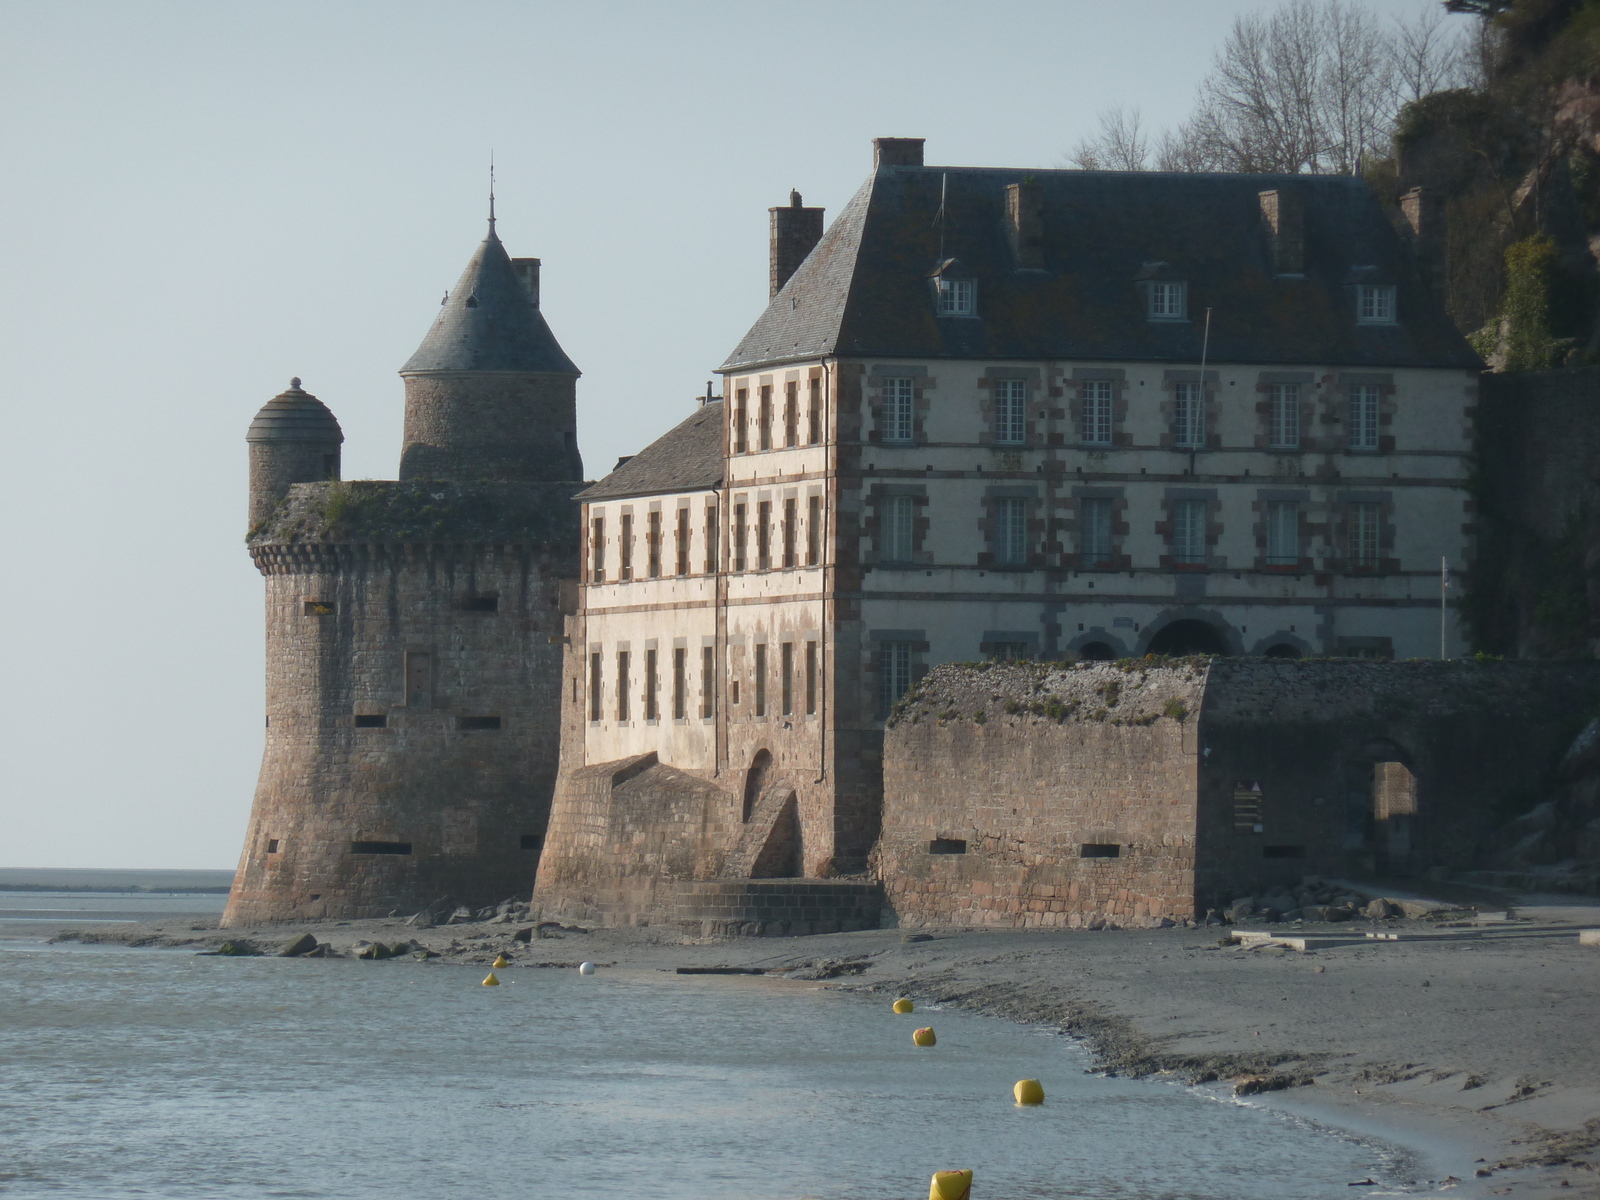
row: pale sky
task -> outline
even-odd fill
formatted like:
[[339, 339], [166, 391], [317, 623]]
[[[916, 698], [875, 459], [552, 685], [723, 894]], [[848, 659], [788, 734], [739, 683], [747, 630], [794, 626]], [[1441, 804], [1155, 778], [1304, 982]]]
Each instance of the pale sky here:
[[[579, 438], [590, 479], [676, 423], [766, 302], [768, 210], [797, 188], [831, 218], [869, 172], [873, 136], [925, 136], [930, 164], [1055, 167], [1111, 103], [1139, 106], [1152, 126], [1178, 122], [1235, 15], [1274, 8], [1277, 0], [1052, 0], [1048, 2], [646, 3], [160, 3], [0, 0], [0, 564], [0, 867], [206, 868], [235, 866], [259, 763], [263, 724], [262, 585], [244, 549], [247, 423], [296, 374], [342, 422], [345, 478], [394, 478], [401, 434], [403, 364], [484, 232], [488, 155], [497, 159], [499, 232], [512, 255], [542, 257], [544, 315], [579, 368]], [[1375, 12], [1411, 17], [1436, 0], [1365, 0]]]

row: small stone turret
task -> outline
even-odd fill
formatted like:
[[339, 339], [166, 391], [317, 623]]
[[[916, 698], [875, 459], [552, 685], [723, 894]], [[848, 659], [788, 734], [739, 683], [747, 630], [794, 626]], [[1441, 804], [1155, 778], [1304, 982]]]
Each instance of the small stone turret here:
[[246, 439], [249, 446], [249, 527], [252, 532], [264, 526], [277, 506], [285, 499], [292, 484], [339, 479], [343, 433], [335, 416], [316, 396], [302, 390], [300, 378], [293, 378], [288, 390], [280, 393], [261, 408], [250, 425]]
[[406, 397], [400, 480], [503, 481], [552, 482], [584, 478], [576, 440], [575, 385], [580, 372], [560, 347], [539, 310], [537, 259], [512, 260], [495, 233], [492, 216], [489, 230], [452, 291], [446, 293], [441, 313], [418, 349], [401, 370]]

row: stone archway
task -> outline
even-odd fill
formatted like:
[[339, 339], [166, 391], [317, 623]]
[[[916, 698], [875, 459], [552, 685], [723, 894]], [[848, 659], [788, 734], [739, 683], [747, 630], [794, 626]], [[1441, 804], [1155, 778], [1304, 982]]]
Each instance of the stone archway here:
[[1195, 618], [1179, 618], [1168, 623], [1153, 635], [1147, 647], [1148, 654], [1182, 657], [1192, 655], [1225, 655], [1230, 652], [1226, 636], [1211, 623]]

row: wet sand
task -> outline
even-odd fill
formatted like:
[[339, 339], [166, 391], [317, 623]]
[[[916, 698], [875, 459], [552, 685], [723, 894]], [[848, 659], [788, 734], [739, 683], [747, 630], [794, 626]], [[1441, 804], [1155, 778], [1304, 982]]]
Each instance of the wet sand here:
[[[1050, 1025], [1086, 1041], [1103, 1071], [1191, 1083], [1408, 1147], [1416, 1157], [1416, 1190], [1481, 1195], [1558, 1195], [1600, 1200], [1600, 946], [1580, 946], [1578, 929], [1600, 927], [1600, 902], [1576, 898], [1526, 897], [1510, 919], [1479, 923], [1407, 921], [1248, 929], [1313, 937], [1309, 951], [1220, 944], [1231, 931], [1216, 927], [1093, 931], [873, 931], [812, 937], [693, 941], [667, 929], [559, 930], [523, 943], [511, 937], [523, 924], [464, 924], [419, 931], [398, 920], [217, 931], [214, 917], [71, 929], [64, 936], [77, 940], [212, 949], [227, 939], [251, 941], [267, 952], [305, 931], [345, 954], [359, 941], [413, 943], [453, 961], [487, 964], [504, 952], [518, 969], [570, 969], [583, 960], [625, 968], [754, 967], [852, 990], [913, 997], [923, 1011], [946, 1004], [1019, 1022]], [[43, 931], [0, 926], [0, 937], [37, 936]], [[407, 969], [409, 955], [373, 969]], [[1398, 934], [1398, 940], [1367, 940], [1367, 931]]]

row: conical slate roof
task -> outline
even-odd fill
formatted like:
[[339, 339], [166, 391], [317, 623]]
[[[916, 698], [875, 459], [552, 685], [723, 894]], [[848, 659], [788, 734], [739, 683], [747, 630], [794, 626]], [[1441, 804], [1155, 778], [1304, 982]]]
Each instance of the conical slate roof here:
[[292, 381], [290, 388], [276, 396], [261, 408], [252, 421], [247, 434], [247, 442], [297, 441], [308, 442], [343, 442], [344, 438], [340, 425], [330, 410], [315, 396], [301, 389], [297, 378]]
[[401, 375], [445, 371], [542, 372], [577, 375], [581, 373], [563, 351], [538, 310], [534, 307], [491, 223], [489, 233], [473, 255], [454, 289], [449, 293], [437, 319], [416, 352], [401, 369]]

